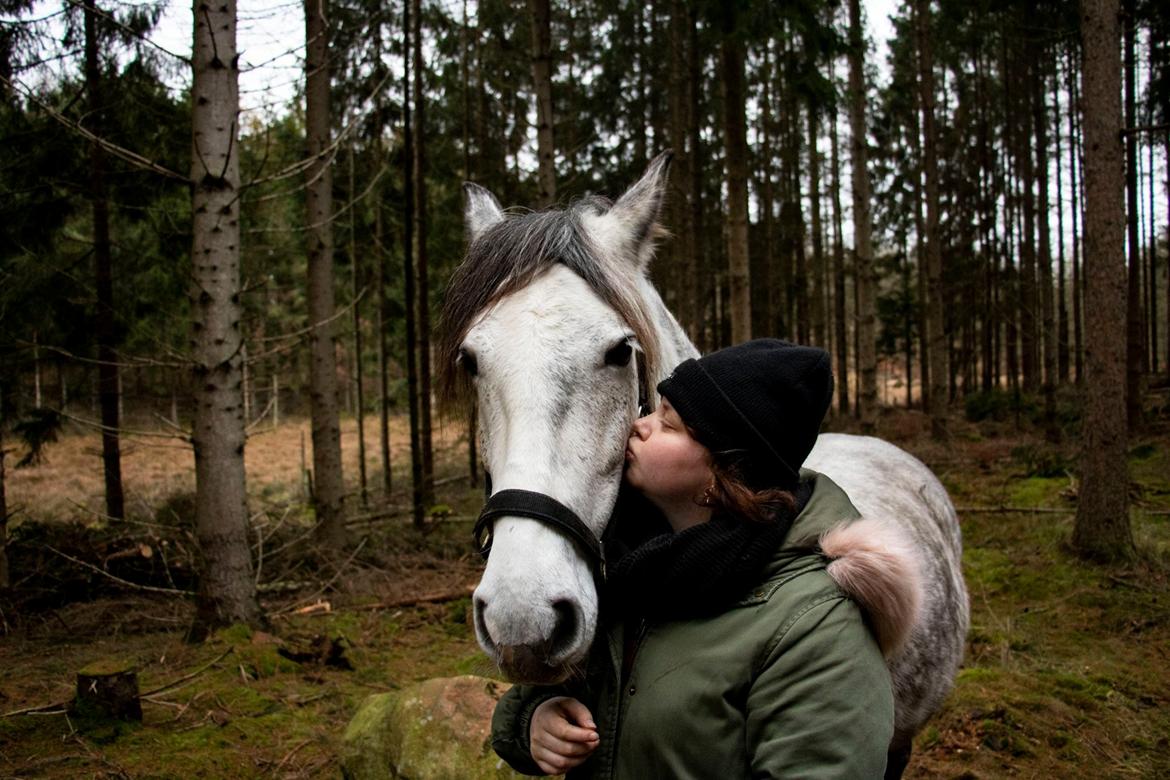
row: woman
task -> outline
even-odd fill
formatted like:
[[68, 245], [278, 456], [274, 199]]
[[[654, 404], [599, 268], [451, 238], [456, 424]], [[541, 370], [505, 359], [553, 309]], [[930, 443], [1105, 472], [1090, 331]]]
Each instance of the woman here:
[[607, 547], [627, 547], [613, 567], [603, 595], [604, 624], [582, 677], [557, 687], [515, 686], [502, 699], [493, 718], [493, 746], [518, 772], [607, 778], [882, 778], [893, 727], [893, 694], [884, 656], [899, 647], [913, 623], [921, 591], [912, 561], [888, 527], [860, 519], [844, 493], [825, 476], [799, 469], [813, 446], [833, 392], [829, 356], [822, 350], [763, 338], [682, 363], [658, 388], [662, 401], [656, 412], [635, 422], [627, 450], [626, 485], [641, 494], [669, 525], [656, 533], [651, 511], [619, 511]]

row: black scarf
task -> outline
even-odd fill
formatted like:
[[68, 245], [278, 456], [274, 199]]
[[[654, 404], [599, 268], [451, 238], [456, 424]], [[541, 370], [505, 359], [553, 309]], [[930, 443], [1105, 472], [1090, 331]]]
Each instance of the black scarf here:
[[757, 582], [763, 567], [781, 546], [792, 524], [811, 495], [811, 485], [802, 482], [795, 493], [796, 509], [779, 513], [770, 524], [755, 523], [723, 514], [715, 514], [710, 521], [675, 533], [649, 503], [630, 496], [619, 502], [612, 535], [607, 540], [607, 551], [611, 564], [605, 595], [608, 608], [623, 617], [657, 620], [684, 619], [717, 613], [739, 599]]

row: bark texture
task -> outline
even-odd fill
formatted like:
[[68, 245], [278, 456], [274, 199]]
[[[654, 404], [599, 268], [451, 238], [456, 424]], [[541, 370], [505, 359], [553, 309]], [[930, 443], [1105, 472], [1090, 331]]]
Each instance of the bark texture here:
[[194, 5], [194, 27], [192, 103], [193, 150], [191, 160], [192, 200], [192, 330], [194, 419], [192, 435], [196, 472], [196, 529], [204, 566], [199, 583], [196, 614], [190, 637], [199, 640], [216, 627], [236, 622], [258, 625], [263, 618], [257, 601], [248, 536], [244, 459], [245, 433], [242, 397], [239, 243], [238, 70], [236, 39], [236, 2], [212, 3], [200, 0]]
[[551, 63], [551, 17], [549, 0], [528, 0], [531, 22], [532, 54], [532, 72], [537, 105], [538, 179], [539, 190], [537, 207], [542, 208], [550, 206], [556, 201], [555, 155]]
[[727, 244], [731, 323], [731, 343], [739, 343], [751, 339], [751, 294], [748, 237], [747, 155], [745, 105], [744, 43], [737, 33], [737, 23], [734, 4], [725, 4], [722, 11], [721, 76], [724, 93], [724, 138], [726, 158], [726, 179], [728, 192], [727, 221]]
[[1123, 195], [1123, 152], [1120, 132], [1121, 110], [1120, 23], [1118, 0], [1081, 0], [1081, 28], [1084, 56], [1084, 106], [1092, 108], [1083, 112], [1085, 208], [1084, 253], [1085, 300], [1093, 303], [1085, 311], [1085, 410], [1080, 492], [1072, 543], [1081, 555], [1095, 559], [1122, 560], [1133, 557], [1134, 547], [1128, 514], [1127, 428], [1124, 390], [1126, 366], [1126, 318], [1125, 217]]
[[[101, 144], [95, 138], [90, 145], [89, 195], [92, 209], [96, 304], [94, 314], [94, 330], [97, 349], [99, 399], [102, 427], [102, 456], [105, 486], [106, 516], [122, 520], [124, 516], [124, 499], [121, 472], [119, 427], [120, 423], [119, 376], [115, 346], [116, 334], [113, 300], [111, 240], [105, 157]], [[98, 55], [97, 24], [98, 11], [93, 0], [86, 0], [84, 7], [85, 71], [87, 97], [88, 125], [97, 138], [103, 135], [103, 106], [101, 72]]]
[[335, 303], [333, 283], [332, 184], [330, 137], [330, 72], [328, 60], [328, 33], [325, 0], [305, 0], [304, 10], [306, 27], [306, 156], [313, 161], [307, 170], [306, 204], [308, 273], [307, 290], [310, 331], [310, 407], [314, 474], [313, 500], [317, 516], [317, 541], [324, 547], [337, 549], [344, 545], [346, 537], [343, 508], [344, 492], [341, 457], [334, 319]]
[[422, 477], [419, 495], [426, 508], [434, 504], [434, 459], [433, 452], [430, 341], [428, 232], [428, 203], [426, 179], [427, 174], [424, 69], [422, 54], [422, 31], [421, 0], [412, 0], [414, 7], [414, 35], [413, 39], [415, 126], [414, 143], [414, 168], [416, 233], [418, 343], [419, 425]]
[[855, 269], [857, 308], [857, 338], [859, 373], [858, 406], [863, 433], [873, 433], [876, 428], [877, 391], [876, 320], [876, 281], [872, 241], [871, 190], [868, 166], [868, 139], [865, 114], [866, 96], [864, 68], [864, 42], [859, 0], [850, 0], [849, 59], [849, 113], [851, 136], [852, 193], [855, 237]]
[[924, 242], [924, 257], [927, 273], [927, 320], [930, 375], [929, 409], [932, 435], [935, 439], [944, 439], [947, 434], [946, 411], [948, 397], [947, 372], [947, 336], [944, 323], [944, 298], [939, 220], [939, 205], [938, 134], [935, 118], [935, 93], [932, 38], [930, 30], [931, 11], [929, 0], [918, 0], [916, 16], [919, 49], [920, 99], [923, 127], [923, 173], [926, 207]]

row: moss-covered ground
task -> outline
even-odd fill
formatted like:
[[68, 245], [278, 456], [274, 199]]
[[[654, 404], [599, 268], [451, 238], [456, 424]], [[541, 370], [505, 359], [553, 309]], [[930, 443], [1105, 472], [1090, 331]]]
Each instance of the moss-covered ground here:
[[[345, 726], [364, 696], [430, 677], [465, 673], [496, 674], [473, 640], [466, 597], [409, 605], [410, 598], [457, 593], [476, 581], [478, 564], [467, 537], [479, 493], [451, 481], [439, 489], [452, 514], [425, 536], [399, 518], [360, 527], [370, 537], [352, 563], [357, 574], [334, 582], [320, 595], [315, 586], [269, 598], [270, 631], [228, 628], [200, 646], [183, 642], [191, 605], [182, 599], [129, 592], [71, 603], [33, 615], [5, 615], [0, 636], [0, 714], [69, 700], [77, 670], [105, 659], [135, 663], [143, 692], [176, 684], [143, 700], [144, 723], [125, 726], [84, 722], [58, 712], [0, 717], [0, 777], [204, 778], [337, 777], [337, 745]], [[966, 661], [947, 706], [919, 737], [907, 778], [1085, 777], [1170, 778], [1170, 435], [1164, 430], [1132, 442], [1130, 460], [1131, 521], [1140, 557], [1129, 566], [1083, 564], [1068, 547], [1076, 507], [1075, 437], [1057, 446], [1003, 424], [955, 423], [952, 440], [943, 446], [926, 441], [924, 419], [901, 411], [883, 417], [881, 433], [923, 458], [940, 475], [960, 509], [973, 620]], [[321, 645], [342, 647], [352, 671], [313, 660], [289, 661], [278, 649], [312, 653]], [[331, 611], [296, 615], [296, 607], [327, 600]], [[454, 453], [444, 465], [454, 475], [459, 463]]]

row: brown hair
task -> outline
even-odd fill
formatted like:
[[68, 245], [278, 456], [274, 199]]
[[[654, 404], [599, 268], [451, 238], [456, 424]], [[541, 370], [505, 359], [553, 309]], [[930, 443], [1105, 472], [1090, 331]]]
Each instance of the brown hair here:
[[748, 484], [745, 474], [745, 453], [742, 449], [712, 453], [713, 484], [706, 494], [709, 506], [717, 513], [727, 513], [752, 523], [769, 524], [774, 522], [781, 513], [795, 510], [796, 498], [792, 492], [775, 487], [755, 489]]

